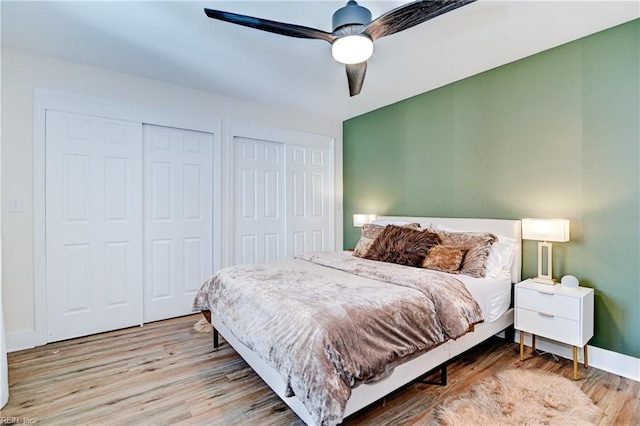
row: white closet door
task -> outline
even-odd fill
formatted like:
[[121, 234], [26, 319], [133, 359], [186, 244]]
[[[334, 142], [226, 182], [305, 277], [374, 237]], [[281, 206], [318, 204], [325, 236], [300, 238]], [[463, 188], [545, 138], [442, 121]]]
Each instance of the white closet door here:
[[142, 324], [142, 163], [141, 124], [63, 112], [46, 111], [46, 225], [48, 342], [56, 341], [135, 325]]
[[213, 138], [212, 134], [144, 124], [145, 162], [145, 269], [144, 321], [148, 322], [192, 313], [192, 304], [196, 293], [204, 281], [213, 274], [212, 257], [212, 167], [212, 156]]
[[286, 255], [285, 247], [284, 186], [284, 144], [246, 138], [236, 137], [233, 144], [234, 154], [234, 234], [234, 264], [247, 264], [284, 259]]
[[286, 166], [287, 230], [286, 234], [287, 242], [287, 257], [290, 258], [306, 252], [333, 250], [333, 245], [331, 227], [331, 199], [333, 192], [331, 188], [331, 170], [329, 153], [328, 149], [315, 148], [291, 145], [287, 145]]

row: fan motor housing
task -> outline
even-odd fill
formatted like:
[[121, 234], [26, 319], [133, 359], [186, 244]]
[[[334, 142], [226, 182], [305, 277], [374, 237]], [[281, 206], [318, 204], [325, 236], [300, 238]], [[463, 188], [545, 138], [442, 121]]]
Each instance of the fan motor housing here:
[[333, 31], [334, 31], [346, 25], [364, 25], [370, 23], [372, 18], [371, 12], [366, 8], [359, 5], [353, 0], [349, 0], [345, 6], [339, 9], [333, 14], [332, 19]]

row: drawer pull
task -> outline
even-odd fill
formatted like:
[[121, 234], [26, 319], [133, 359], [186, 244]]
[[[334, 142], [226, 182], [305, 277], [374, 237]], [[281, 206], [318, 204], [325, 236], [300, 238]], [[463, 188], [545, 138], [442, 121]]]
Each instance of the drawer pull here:
[[539, 290], [538, 289], [538, 293], [548, 295], [552, 295], [553, 297], [554, 293], [552, 292], [547, 292]]
[[554, 315], [552, 314], [542, 312], [538, 312], [539, 315], [542, 316], [552, 318], [554, 318]]

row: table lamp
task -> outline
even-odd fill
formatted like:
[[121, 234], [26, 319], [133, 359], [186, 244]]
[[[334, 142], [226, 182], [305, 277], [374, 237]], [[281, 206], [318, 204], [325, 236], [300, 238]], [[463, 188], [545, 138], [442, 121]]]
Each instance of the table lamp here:
[[356, 227], [361, 227], [365, 224], [368, 224], [376, 220], [376, 215], [374, 214], [354, 214], [353, 217], [353, 226]]
[[[556, 283], [552, 277], [552, 242], [565, 242], [569, 241], [570, 227], [570, 221], [566, 219], [550, 219], [526, 218], [522, 220], [522, 238], [526, 240], [538, 240], [538, 276], [532, 280], [536, 282], [552, 285]], [[544, 271], [544, 252], [546, 248], [546, 274]]]

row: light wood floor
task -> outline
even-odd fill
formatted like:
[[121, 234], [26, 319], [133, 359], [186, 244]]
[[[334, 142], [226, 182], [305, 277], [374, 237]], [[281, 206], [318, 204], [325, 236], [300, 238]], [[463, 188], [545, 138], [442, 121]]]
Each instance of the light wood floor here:
[[[302, 425], [301, 421], [261, 380], [226, 343], [217, 351], [213, 351], [211, 335], [192, 331], [192, 325], [199, 319], [199, 315], [163, 321], [138, 327], [53, 344], [9, 354], [10, 400], [0, 415], [4, 418], [16, 418], [21, 422], [56, 425], [94, 424], [125, 425], [166, 425], [171, 424], [194, 425]], [[432, 408], [444, 400], [465, 391], [471, 384], [500, 370], [514, 368], [546, 370], [571, 378], [572, 364], [567, 360], [554, 361], [549, 355], [531, 356], [520, 363], [517, 344], [493, 338], [449, 366], [449, 386], [443, 387], [418, 383], [397, 392], [346, 420], [344, 425], [425, 425], [430, 419]], [[581, 378], [576, 384], [604, 410], [598, 424], [640, 424], [640, 383], [592, 368], [585, 370], [581, 367]], [[15, 423], [15, 419], [8, 419], [7, 423]]]

